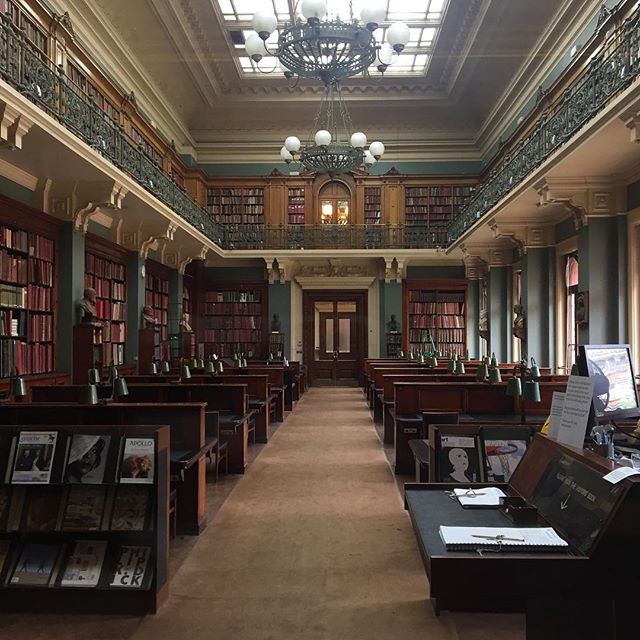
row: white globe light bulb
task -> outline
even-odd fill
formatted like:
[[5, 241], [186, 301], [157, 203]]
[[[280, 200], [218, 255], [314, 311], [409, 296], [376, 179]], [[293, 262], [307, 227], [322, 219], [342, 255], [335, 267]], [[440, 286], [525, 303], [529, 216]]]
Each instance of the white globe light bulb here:
[[352, 147], [357, 148], [362, 148], [366, 145], [367, 141], [366, 135], [361, 132], [355, 132], [351, 137], [350, 141]]
[[285, 141], [284, 146], [290, 153], [298, 152], [301, 146], [301, 142], [298, 137], [294, 136], [288, 136]]
[[389, 66], [393, 60], [394, 51], [391, 45], [387, 41], [381, 45], [381, 46], [377, 53], [376, 63], [379, 65]]
[[325, 16], [327, 12], [327, 4], [326, 0], [303, 0], [301, 4], [301, 13], [307, 20], [314, 19], [319, 19]]
[[409, 28], [405, 23], [399, 22], [395, 22], [387, 29], [386, 36], [387, 40], [396, 52], [401, 52], [409, 41], [410, 37], [410, 32]]
[[385, 151], [385, 147], [383, 143], [379, 141], [376, 141], [371, 143], [369, 147], [369, 151], [374, 158], [378, 159], [383, 155]]
[[364, 161], [365, 165], [369, 165], [372, 166], [376, 163], [376, 159], [373, 156], [369, 150], [366, 150], [364, 154]]
[[325, 146], [331, 144], [332, 137], [329, 131], [325, 130], [319, 130], [315, 135], [315, 141], [316, 145], [321, 146]]
[[375, 0], [370, 2], [367, 6], [363, 7], [360, 15], [363, 22], [366, 26], [374, 25], [374, 29], [386, 19], [386, 8], [384, 4], [378, 0]]
[[264, 42], [257, 33], [253, 33], [246, 38], [245, 47], [247, 54], [250, 58], [256, 62], [259, 62], [266, 53], [267, 53]]
[[277, 19], [275, 15], [267, 11], [257, 11], [253, 17], [253, 27], [262, 40], [267, 40], [269, 36], [274, 32], [277, 26]]
[[293, 159], [293, 155], [283, 146], [280, 151], [280, 155], [282, 159], [283, 160], [288, 163], [292, 161]]

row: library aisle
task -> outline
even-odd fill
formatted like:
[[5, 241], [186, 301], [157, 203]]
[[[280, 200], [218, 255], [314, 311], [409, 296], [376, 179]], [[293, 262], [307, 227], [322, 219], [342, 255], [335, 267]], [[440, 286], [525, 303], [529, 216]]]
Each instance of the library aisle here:
[[95, 640], [194, 640], [223, 638], [227, 640], [412, 640], [523, 640], [523, 616], [455, 614], [436, 617], [426, 599], [427, 583], [408, 517], [359, 388], [311, 388], [238, 483], [171, 580], [169, 601], [156, 616], [137, 618], [86, 616], [4, 616], [0, 623], [0, 636], [20, 640]]

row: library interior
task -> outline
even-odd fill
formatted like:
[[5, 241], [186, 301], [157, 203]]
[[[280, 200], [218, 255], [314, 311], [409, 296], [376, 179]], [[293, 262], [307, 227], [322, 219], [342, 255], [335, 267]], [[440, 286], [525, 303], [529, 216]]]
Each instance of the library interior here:
[[631, 640], [640, 636], [635, 606], [640, 579], [640, 1], [620, 0], [0, 0], [0, 637], [15, 640], [360, 640]]

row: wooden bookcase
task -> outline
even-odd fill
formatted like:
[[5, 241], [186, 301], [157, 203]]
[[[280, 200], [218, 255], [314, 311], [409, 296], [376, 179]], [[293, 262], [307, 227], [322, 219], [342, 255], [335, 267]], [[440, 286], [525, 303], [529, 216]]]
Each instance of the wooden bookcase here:
[[[85, 287], [95, 288], [97, 296], [96, 309], [98, 319], [102, 324], [101, 355], [96, 364], [100, 367], [108, 367], [111, 363], [122, 366], [125, 362], [126, 326], [127, 308], [126, 251], [96, 236], [87, 233], [85, 257]], [[74, 371], [76, 351], [89, 346], [74, 344]]]
[[206, 210], [219, 222], [229, 224], [258, 224], [263, 225], [265, 221], [265, 188], [257, 187], [217, 188], [208, 188]]
[[202, 340], [205, 348], [205, 357], [215, 353], [222, 357], [231, 357], [236, 353], [244, 353], [247, 358], [264, 358], [267, 346], [266, 339], [268, 331], [268, 310], [267, 285], [263, 282], [254, 282], [223, 285], [205, 292], [204, 297]]
[[381, 223], [382, 197], [382, 191], [381, 187], [364, 187], [364, 223], [367, 225], [376, 225]]
[[451, 352], [464, 357], [467, 348], [466, 333], [466, 296], [467, 284], [465, 280], [404, 280], [403, 285], [403, 332], [405, 336], [405, 351], [418, 350], [430, 347], [429, 335], [431, 335], [439, 351], [446, 355]]
[[[0, 544], [9, 549], [0, 570], [0, 610], [35, 613], [46, 612], [143, 614], [156, 611], [168, 595], [169, 474], [169, 426], [120, 425], [108, 424], [96, 426], [79, 424], [64, 426], [0, 426], [0, 491], [10, 504], [10, 516], [0, 522]], [[4, 484], [5, 478], [11, 480], [15, 463], [12, 442], [17, 442], [21, 433], [33, 431], [56, 433], [49, 483], [29, 484]], [[102, 484], [92, 485], [73, 482], [67, 472], [67, 455], [74, 435], [103, 436], [101, 457], [106, 458]], [[101, 541], [107, 544], [96, 587], [61, 586], [77, 541]], [[153, 482], [132, 484], [119, 482], [124, 438], [143, 438], [154, 440]], [[149, 551], [147, 569], [140, 587], [111, 586], [121, 548], [130, 546], [146, 547]], [[54, 559], [48, 575], [37, 579], [47, 584], [31, 584], [26, 576], [21, 584], [14, 579], [14, 572], [29, 573], [29, 565], [22, 554], [34, 544], [43, 545], [40, 552]], [[126, 520], [122, 517], [116, 526], [113, 518], [118, 498], [132, 492], [140, 495], [139, 506], [145, 514], [141, 529], [121, 528]], [[89, 509], [84, 508], [84, 524], [79, 515], [80, 509], [75, 509], [72, 516], [65, 515], [74, 491], [100, 495], [92, 499], [97, 503], [103, 501], [102, 509], [97, 512], [97, 526], [87, 519]], [[74, 504], [82, 504], [82, 498], [75, 493]], [[31, 575], [38, 577], [38, 572], [31, 569]]]
[[405, 221], [407, 225], [429, 226], [433, 231], [445, 231], [449, 224], [460, 212], [470, 198], [473, 190], [472, 185], [433, 185], [429, 186], [405, 186]]
[[398, 357], [402, 348], [402, 334], [398, 332], [386, 332], [386, 355], [389, 357]]
[[305, 224], [305, 189], [301, 187], [292, 188], [290, 187], [288, 191], [287, 221], [289, 225], [298, 225]]
[[8, 378], [15, 369], [22, 375], [51, 373], [55, 371], [55, 349], [57, 301], [57, 223], [29, 207], [0, 196], [0, 378]]
[[169, 269], [163, 265], [151, 260], [147, 260], [145, 264], [145, 305], [152, 307], [154, 316], [158, 321], [157, 325], [159, 341], [157, 353], [155, 355], [156, 359], [168, 358], [169, 300]]

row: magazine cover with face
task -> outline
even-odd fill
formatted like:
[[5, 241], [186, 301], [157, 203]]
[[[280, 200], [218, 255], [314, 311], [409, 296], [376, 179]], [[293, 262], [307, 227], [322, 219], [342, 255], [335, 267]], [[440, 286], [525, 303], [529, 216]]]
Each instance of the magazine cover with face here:
[[110, 440], [110, 436], [102, 435], [89, 435], [75, 434], [72, 440], [66, 470], [66, 475], [68, 483], [100, 484], [104, 481], [104, 477]]
[[18, 484], [46, 484], [50, 482], [51, 472], [55, 447], [57, 438], [57, 432], [50, 431], [46, 432], [29, 431], [20, 433], [15, 458], [12, 482]]
[[438, 458], [438, 482], [454, 482], [459, 483], [482, 482], [482, 469], [478, 439], [474, 436], [455, 436], [441, 434]]

